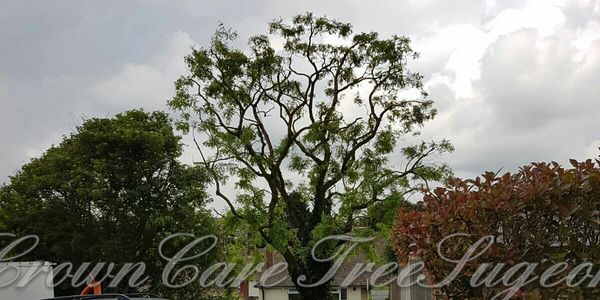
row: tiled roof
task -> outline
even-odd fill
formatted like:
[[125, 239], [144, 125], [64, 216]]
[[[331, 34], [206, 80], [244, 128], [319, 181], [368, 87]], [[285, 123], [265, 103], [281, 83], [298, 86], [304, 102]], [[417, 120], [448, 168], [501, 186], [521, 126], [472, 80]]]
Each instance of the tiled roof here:
[[[361, 264], [358, 273], [362, 270], [366, 268], [368, 263], [374, 263], [369, 260], [367, 254], [358, 247], [350, 254], [339, 268], [334, 276], [332, 283], [332, 287], [339, 287], [344, 281], [351, 274], [354, 267]], [[277, 272], [277, 274], [273, 274], [266, 279], [265, 285], [273, 288], [282, 287], [295, 287], [286, 269], [285, 271]], [[379, 267], [385, 263], [375, 264], [371, 271], [366, 271], [360, 275], [355, 277], [357, 278], [348, 285], [350, 287], [356, 287], [373, 286], [374, 284], [370, 279], [374, 271]], [[379, 255], [382, 256], [385, 248], [385, 241], [380, 241], [378, 240], [375, 248]], [[375, 283], [379, 285], [384, 283], [392, 279], [395, 275], [388, 275], [386, 276], [380, 276]], [[283, 257], [279, 254], [275, 254], [273, 263], [276, 264], [283, 261]], [[270, 266], [266, 264], [262, 271], [258, 273], [256, 279], [259, 280], [264, 272]], [[257, 287], [261, 286], [260, 282]]]

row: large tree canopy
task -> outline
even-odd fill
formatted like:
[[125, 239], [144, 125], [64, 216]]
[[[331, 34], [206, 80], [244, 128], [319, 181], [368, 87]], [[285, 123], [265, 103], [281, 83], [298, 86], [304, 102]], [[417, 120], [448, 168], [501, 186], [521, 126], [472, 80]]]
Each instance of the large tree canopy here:
[[[40, 245], [26, 258], [52, 261], [57, 263], [72, 262], [76, 267], [82, 262], [113, 262], [120, 265], [126, 262], [145, 262], [154, 287], [159, 286], [162, 267], [165, 262], [159, 257], [157, 247], [163, 238], [174, 233], [184, 232], [198, 235], [211, 234], [215, 231], [212, 218], [205, 208], [208, 199], [204, 190], [206, 176], [200, 167], [186, 167], [177, 160], [182, 150], [179, 137], [175, 135], [169, 117], [162, 112], [147, 113], [135, 110], [120, 114], [111, 119], [89, 119], [77, 128], [76, 132], [23, 167], [0, 191], [0, 230], [20, 235], [34, 234], [40, 236]], [[194, 262], [201, 267], [211, 260], [211, 254]], [[191, 294], [190, 299], [198, 299]]]
[[[270, 23], [270, 34], [250, 37], [248, 52], [231, 46], [237, 37], [235, 33], [222, 27], [217, 30], [210, 47], [196, 49], [185, 59], [190, 72], [175, 83], [177, 93], [169, 105], [182, 114], [181, 128], [193, 130], [202, 159], [201, 163], [209, 170], [218, 196], [226, 202], [234, 216], [251, 224], [264, 240], [276, 248], [285, 257], [294, 282], [300, 274], [308, 275], [308, 281], [320, 278], [328, 264], [317, 263], [307, 258], [311, 245], [325, 235], [352, 231], [357, 217], [365, 216], [371, 207], [397, 201], [415, 189], [414, 180], [439, 180], [447, 171], [445, 166], [425, 163], [431, 154], [452, 150], [446, 141], [399, 146], [397, 142], [402, 138], [416, 135], [420, 126], [434, 117], [435, 111], [423, 88], [422, 76], [407, 69], [407, 63], [417, 57], [405, 36], [382, 38], [375, 32], [353, 34], [352, 25], [327, 18], [318, 18], [309, 13], [294, 17], [292, 22], [277, 21]], [[327, 286], [316, 289], [298, 288], [304, 299], [324, 299]], [[227, 184], [235, 182], [236, 194], [228, 193]]]

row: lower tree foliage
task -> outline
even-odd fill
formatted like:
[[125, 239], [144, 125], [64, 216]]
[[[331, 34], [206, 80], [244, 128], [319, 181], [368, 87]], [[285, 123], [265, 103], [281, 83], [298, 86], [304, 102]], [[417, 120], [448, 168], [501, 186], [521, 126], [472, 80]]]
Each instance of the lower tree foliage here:
[[[500, 284], [495, 288], [473, 287], [468, 282], [482, 263], [492, 264], [481, 277], [489, 276], [491, 267], [501, 263], [505, 264], [497, 277], [503, 276], [509, 268], [522, 262], [537, 263], [532, 277], [539, 276], [552, 265], [566, 263], [567, 267], [552, 278], [549, 282], [560, 282], [554, 286], [541, 288], [539, 280], [535, 280], [518, 291], [544, 299], [554, 298], [558, 295], [578, 296], [587, 299], [597, 299], [600, 295], [600, 288], [587, 286], [599, 270], [600, 253], [600, 160], [580, 162], [571, 160], [572, 168], [564, 168], [556, 163], [535, 163], [521, 168], [518, 173], [501, 175], [486, 173], [472, 180], [453, 179], [447, 185], [425, 193], [424, 198], [425, 207], [420, 210], [399, 209], [392, 241], [399, 263], [406, 263], [412, 258], [421, 260], [434, 282], [440, 282], [456, 267], [456, 263], [448, 262], [438, 255], [438, 244], [443, 238], [456, 233], [469, 234], [447, 240], [440, 249], [441, 255], [456, 260], [460, 259], [475, 242], [485, 236], [493, 236], [493, 244], [480, 256], [465, 264], [457, 278], [442, 289], [448, 297], [456, 299], [487, 299], [508, 287]], [[513, 282], [524, 270], [524, 266], [508, 282]], [[575, 269], [579, 264], [581, 269]]]
[[[189, 167], [181, 164], [178, 159], [182, 152], [179, 136], [175, 135], [168, 116], [161, 112], [148, 113], [135, 110], [118, 115], [111, 119], [90, 119], [77, 128], [76, 132], [23, 167], [0, 191], [0, 230], [21, 236], [34, 234], [40, 236], [40, 244], [23, 259], [51, 261], [55, 263], [72, 262], [76, 268], [82, 263], [113, 262], [120, 266], [128, 262], [145, 262], [147, 267], [146, 273], [151, 279], [146, 287], [160, 293], [174, 295], [175, 299], [200, 299], [203, 293], [197, 286], [192, 289], [170, 290], [161, 286], [161, 272], [166, 261], [159, 257], [158, 248], [160, 241], [168, 235], [183, 232], [200, 236], [214, 233], [216, 225], [205, 207], [209, 199], [205, 193], [204, 171], [198, 167]], [[189, 262], [198, 266], [205, 266], [215, 260], [215, 251]], [[63, 294], [79, 293], [81, 288], [68, 285], [61, 285]], [[125, 280], [123, 286], [106, 291], [132, 292]], [[190, 241], [175, 241], [179, 244], [169, 244], [173, 251]]]

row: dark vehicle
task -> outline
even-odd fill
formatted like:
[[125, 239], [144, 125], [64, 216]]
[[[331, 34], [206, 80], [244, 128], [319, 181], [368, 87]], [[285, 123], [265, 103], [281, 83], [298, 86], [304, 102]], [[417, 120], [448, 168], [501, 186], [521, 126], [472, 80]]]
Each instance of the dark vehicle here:
[[117, 300], [169, 300], [165, 298], [156, 297], [151, 295], [145, 294], [127, 294], [129, 295], [121, 294], [102, 294], [98, 295], [84, 295], [66, 296], [44, 299], [40, 300], [91, 300], [96, 299]]

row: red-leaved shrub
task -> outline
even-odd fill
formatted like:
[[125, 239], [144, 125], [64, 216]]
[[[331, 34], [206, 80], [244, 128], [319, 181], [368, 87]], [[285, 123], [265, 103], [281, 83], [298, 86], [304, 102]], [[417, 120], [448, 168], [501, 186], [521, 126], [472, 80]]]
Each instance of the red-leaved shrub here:
[[[506, 264], [496, 278], [500, 278], [508, 268], [522, 262], [536, 263], [532, 277], [540, 275], [551, 266], [562, 262], [569, 265], [565, 270], [552, 278], [552, 282], [564, 279], [555, 286], [542, 288], [539, 281], [534, 281], [519, 290], [518, 294], [535, 294], [542, 298], [553, 297], [559, 294], [583, 296], [587, 299], [597, 299], [600, 295], [600, 283], [593, 287], [588, 287], [598, 272], [600, 264], [600, 160], [580, 162], [571, 159], [572, 168], [564, 168], [556, 163], [536, 163], [523, 167], [516, 173], [499, 176], [493, 173], [486, 173], [472, 180], [453, 179], [444, 187], [424, 192], [424, 206], [422, 210], [399, 209], [392, 240], [395, 254], [400, 263], [407, 263], [409, 259], [417, 259], [424, 262], [426, 270], [434, 282], [440, 282], [456, 267], [456, 263], [446, 261], [438, 253], [438, 244], [443, 238], [455, 233], [464, 233], [469, 235], [446, 240], [440, 249], [445, 257], [458, 260], [466, 253], [468, 248], [483, 236], [494, 236], [493, 244], [482, 255], [466, 264], [456, 279], [441, 289], [445, 295], [454, 299], [485, 299], [506, 289], [502, 282], [493, 288], [471, 286], [470, 280], [482, 263], [492, 264], [481, 277], [485, 278], [493, 266], [502, 263]], [[576, 266], [583, 263], [592, 264], [579, 270], [576, 276], [568, 277]]]

